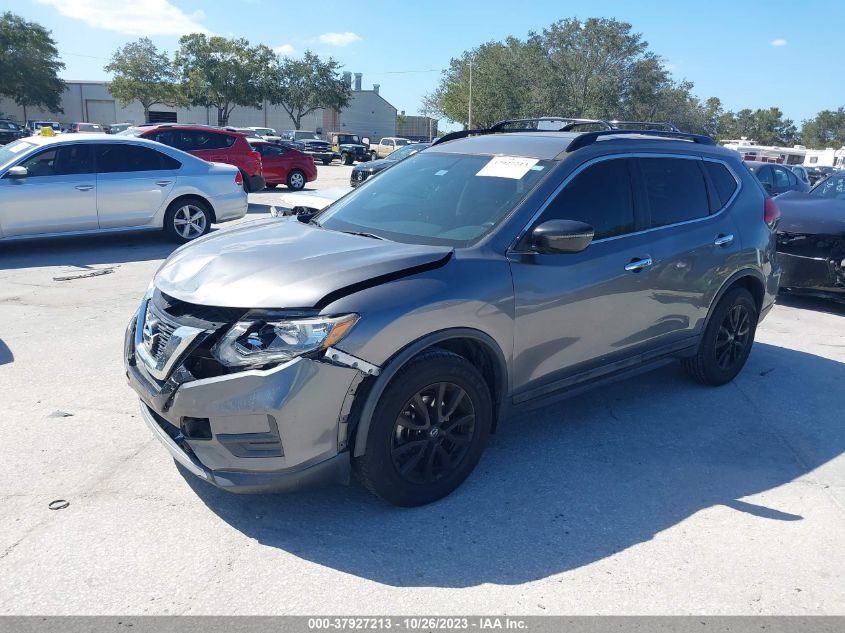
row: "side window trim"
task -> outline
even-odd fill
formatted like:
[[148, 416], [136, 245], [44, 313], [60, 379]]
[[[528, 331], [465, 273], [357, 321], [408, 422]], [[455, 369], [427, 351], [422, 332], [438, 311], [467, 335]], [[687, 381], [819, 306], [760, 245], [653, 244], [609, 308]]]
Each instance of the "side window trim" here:
[[[678, 223], [656, 227], [650, 227], [641, 223], [650, 218], [643, 218], [644, 210], [640, 208], [642, 204], [642, 178], [637, 165], [636, 170], [636, 178], [632, 178], [635, 218], [635, 226], [643, 226], [647, 227], [626, 234], [608, 237], [593, 241], [592, 243], [600, 243], [611, 241], [691, 223], [701, 222], [721, 214], [732, 204], [742, 189], [742, 182], [727, 162], [716, 158], [684, 154], [641, 152], [612, 154], [596, 157], [578, 165], [574, 170], [570, 172], [543, 203], [519, 233], [508, 249], [513, 252], [523, 252], [518, 248], [532, 227], [562, 190], [579, 174], [591, 165], [604, 161], [617, 159], [662, 158], [682, 158], [693, 160], [714, 162], [725, 166], [737, 182], [737, 187], [729, 200], [718, 210], [700, 218], [696, 218]], [[709, 184], [709, 179], [704, 181]]]

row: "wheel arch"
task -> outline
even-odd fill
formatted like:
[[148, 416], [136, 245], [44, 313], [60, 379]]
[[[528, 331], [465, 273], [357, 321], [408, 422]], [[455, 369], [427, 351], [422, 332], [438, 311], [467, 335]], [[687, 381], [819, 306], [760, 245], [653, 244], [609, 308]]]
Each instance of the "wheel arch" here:
[[377, 404], [386, 387], [401, 368], [424, 351], [434, 348], [445, 349], [466, 358], [478, 367], [490, 389], [494, 408], [493, 427], [494, 432], [500, 414], [503, 412], [508, 391], [507, 364], [502, 350], [492, 337], [481, 331], [470, 328], [453, 328], [429, 334], [409, 344], [395, 354], [383, 365], [379, 374], [364, 392], [363, 402], [358, 411], [354, 425], [350, 432], [353, 436], [350, 444], [353, 456], [364, 455], [370, 425]]
[[763, 275], [760, 271], [753, 268], [746, 268], [736, 272], [727, 279], [722, 285], [714, 297], [710, 304], [704, 325], [701, 331], [702, 335], [706, 331], [715, 308], [726, 293], [736, 287], [744, 287], [750, 292], [755, 300], [759, 316], [765, 296], [765, 279]]
[[209, 210], [211, 214], [211, 220], [212, 224], [217, 222], [216, 212], [212, 203], [208, 199], [208, 198], [200, 194], [193, 192], [180, 194], [168, 203], [165, 211], [165, 215], [172, 207], [178, 203], [193, 199], [202, 202]]

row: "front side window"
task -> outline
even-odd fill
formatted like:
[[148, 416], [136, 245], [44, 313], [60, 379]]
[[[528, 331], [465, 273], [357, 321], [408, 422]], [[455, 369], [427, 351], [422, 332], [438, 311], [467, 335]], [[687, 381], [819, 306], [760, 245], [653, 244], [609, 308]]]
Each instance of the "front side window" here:
[[612, 159], [601, 161], [588, 167], [576, 175], [552, 201], [543, 213], [540, 222], [558, 219], [575, 220], [583, 222], [593, 227], [596, 240], [630, 233], [635, 230], [635, 222], [633, 198], [629, 165], [629, 159]]
[[710, 206], [705, 181], [697, 159], [669, 158], [641, 158], [640, 164], [650, 215], [650, 227], [659, 227], [709, 216]]
[[770, 166], [762, 166], [754, 172], [758, 179], [761, 183], [770, 187], [774, 186], [773, 176]]
[[193, 130], [181, 131], [180, 149], [187, 151], [201, 151], [223, 149], [230, 147], [234, 144], [236, 137], [213, 132]]
[[90, 145], [85, 144], [65, 145], [44, 150], [27, 159], [27, 160], [20, 164], [28, 170], [28, 177], [36, 177], [57, 176], [93, 173], [93, 153]]
[[499, 157], [425, 152], [402, 161], [336, 202], [315, 218], [315, 223], [328, 229], [346, 232], [363, 232], [399, 242], [462, 247], [475, 242], [493, 229], [541, 179], [551, 167], [551, 161], [516, 158], [517, 168], [499, 167], [508, 157]]
[[177, 169], [182, 165], [177, 160], [151, 148], [136, 145], [115, 143], [98, 145], [97, 150], [97, 168], [99, 173], [112, 173], [171, 170]]
[[773, 167], [775, 186], [778, 188], [788, 188], [791, 183], [786, 169], [778, 167]]

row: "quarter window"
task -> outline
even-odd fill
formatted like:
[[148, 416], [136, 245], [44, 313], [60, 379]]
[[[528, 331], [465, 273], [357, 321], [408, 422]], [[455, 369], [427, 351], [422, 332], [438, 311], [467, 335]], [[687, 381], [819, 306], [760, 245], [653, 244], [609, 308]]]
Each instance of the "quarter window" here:
[[659, 227], [709, 216], [710, 209], [705, 181], [697, 160], [677, 158], [645, 158], [640, 160], [646, 196], [650, 213], [650, 227]]
[[725, 206], [735, 192], [738, 186], [737, 181], [725, 165], [710, 161], [704, 161], [705, 168], [708, 173], [714, 188], [717, 200], [714, 211]]
[[613, 159], [600, 162], [588, 167], [574, 177], [552, 201], [542, 215], [541, 222], [557, 219], [578, 220], [586, 223], [593, 227], [596, 240], [633, 232], [635, 227], [633, 199], [628, 159]]

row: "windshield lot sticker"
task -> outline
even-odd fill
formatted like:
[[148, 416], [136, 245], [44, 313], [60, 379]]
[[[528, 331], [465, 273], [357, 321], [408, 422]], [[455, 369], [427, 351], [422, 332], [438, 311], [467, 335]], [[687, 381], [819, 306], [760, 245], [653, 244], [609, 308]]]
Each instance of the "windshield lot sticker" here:
[[538, 162], [538, 159], [520, 157], [504, 156], [498, 156], [491, 159], [475, 176], [497, 177], [501, 178], [520, 179]]

